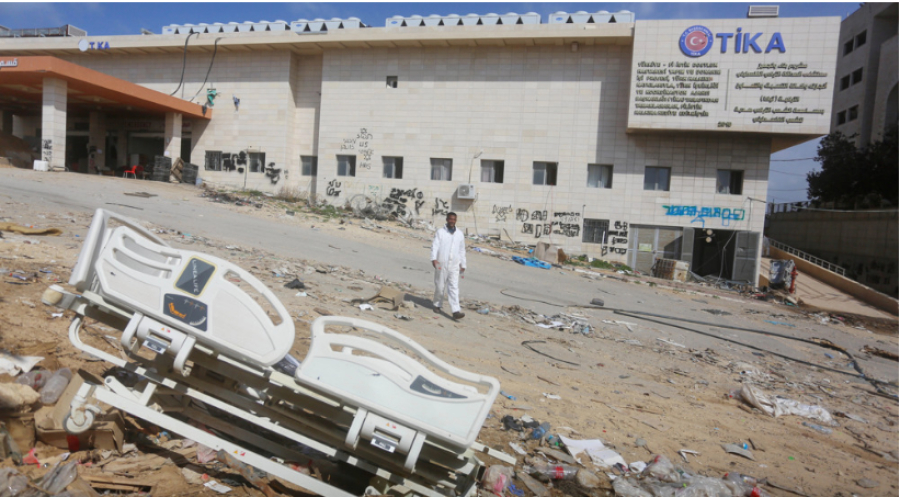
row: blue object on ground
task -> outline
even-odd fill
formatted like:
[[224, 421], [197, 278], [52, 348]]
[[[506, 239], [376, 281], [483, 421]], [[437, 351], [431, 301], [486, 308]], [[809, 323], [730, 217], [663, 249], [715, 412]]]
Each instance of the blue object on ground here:
[[515, 262], [531, 267], [535, 267], [549, 270], [552, 266], [550, 264], [539, 260], [535, 258], [526, 258], [515, 256], [511, 258]]
[[508, 488], [508, 489], [512, 494], [520, 497], [524, 496], [524, 492], [522, 489], [518, 489], [515, 485], [511, 483]]
[[774, 321], [770, 320], [765, 320], [765, 322], [777, 325], [792, 327], [795, 327], [795, 325], [790, 323]]

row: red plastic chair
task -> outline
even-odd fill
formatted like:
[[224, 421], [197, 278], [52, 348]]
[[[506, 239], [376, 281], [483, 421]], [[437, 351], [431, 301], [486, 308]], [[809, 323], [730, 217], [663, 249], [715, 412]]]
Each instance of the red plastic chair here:
[[142, 174], [143, 171], [143, 167], [139, 165], [135, 165], [130, 168], [131, 169], [126, 169], [123, 174], [123, 178], [127, 178], [127, 175], [130, 173], [135, 180], [137, 174]]

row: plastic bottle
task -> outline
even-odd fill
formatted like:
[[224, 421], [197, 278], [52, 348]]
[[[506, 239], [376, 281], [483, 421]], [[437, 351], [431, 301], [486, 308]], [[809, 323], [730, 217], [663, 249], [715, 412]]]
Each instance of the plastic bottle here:
[[33, 370], [20, 376], [15, 379], [15, 383], [29, 386], [37, 391], [43, 387], [50, 375], [49, 371], [39, 370]]
[[546, 435], [550, 428], [550, 424], [547, 422], [545, 422], [533, 430], [531, 437], [532, 439], [536, 440], [540, 439]]
[[523, 471], [528, 474], [542, 474], [554, 480], [570, 480], [574, 479], [578, 471], [577, 467], [566, 465], [549, 465], [543, 464], [534, 466], [528, 465], [524, 466]]
[[72, 374], [69, 368], [61, 368], [52, 375], [41, 390], [41, 402], [45, 405], [55, 404], [67, 386], [72, 377]]
[[744, 497], [769, 497], [769, 494], [757, 486], [758, 482], [756, 478], [750, 476], [731, 472], [733, 473], [727, 473], [723, 478], [733, 489], [739, 489], [744, 493], [740, 494]]

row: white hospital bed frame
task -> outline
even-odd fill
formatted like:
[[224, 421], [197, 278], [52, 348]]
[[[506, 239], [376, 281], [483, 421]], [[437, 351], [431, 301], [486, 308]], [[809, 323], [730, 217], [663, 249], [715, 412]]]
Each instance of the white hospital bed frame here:
[[[294, 342], [293, 320], [272, 292], [250, 274], [224, 260], [204, 254], [174, 248], [128, 218], [98, 208], [70, 280], [74, 293], [54, 284], [45, 293], [44, 302], [75, 311], [68, 338], [77, 348], [137, 375], [142, 380], [130, 388], [111, 375], [100, 385], [83, 383], [73, 401], [64, 426], [71, 434], [88, 430], [100, 412], [100, 401], [217, 450], [224, 450], [238, 460], [318, 494], [333, 497], [352, 495], [282, 464], [259, 452], [290, 461], [308, 461], [302, 445], [370, 473], [415, 494], [431, 497], [472, 496], [485, 468], [475, 454], [483, 453], [512, 465], [515, 459], [474, 441], [500, 389], [494, 378], [463, 371], [444, 362], [404, 335], [381, 325], [349, 317], [321, 317], [313, 322], [310, 350], [291, 377], [272, 367], [287, 354]], [[81, 333], [86, 316], [120, 330], [125, 359], [84, 343]], [[277, 325], [242, 286], [244, 282], [265, 299], [280, 321]], [[380, 337], [391, 346], [353, 334], [325, 332], [331, 326], [347, 327]], [[215, 434], [192, 425], [191, 421], [215, 430]], [[109, 221], [116, 220], [121, 226], [112, 228]], [[241, 427], [227, 418], [243, 420]]]

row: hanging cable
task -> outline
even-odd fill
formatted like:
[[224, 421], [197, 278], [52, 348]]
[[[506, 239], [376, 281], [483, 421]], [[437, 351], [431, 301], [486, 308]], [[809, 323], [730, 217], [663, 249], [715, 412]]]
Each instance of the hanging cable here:
[[177, 88], [169, 95], [173, 97], [183, 85], [186, 66], [186, 59], [187, 51], [186, 51], [188, 43], [190, 37], [196, 34], [198, 35], [200, 33], [191, 32], [186, 38], [184, 47], [183, 52], [183, 64], [181, 76], [179, 84]]
[[195, 95], [189, 100], [192, 101], [199, 95], [206, 83], [210, 74], [216, 56], [217, 50], [217, 42], [224, 38], [220, 37], [217, 37], [214, 42], [214, 49], [208, 69], [205, 77], [203, 82]]

